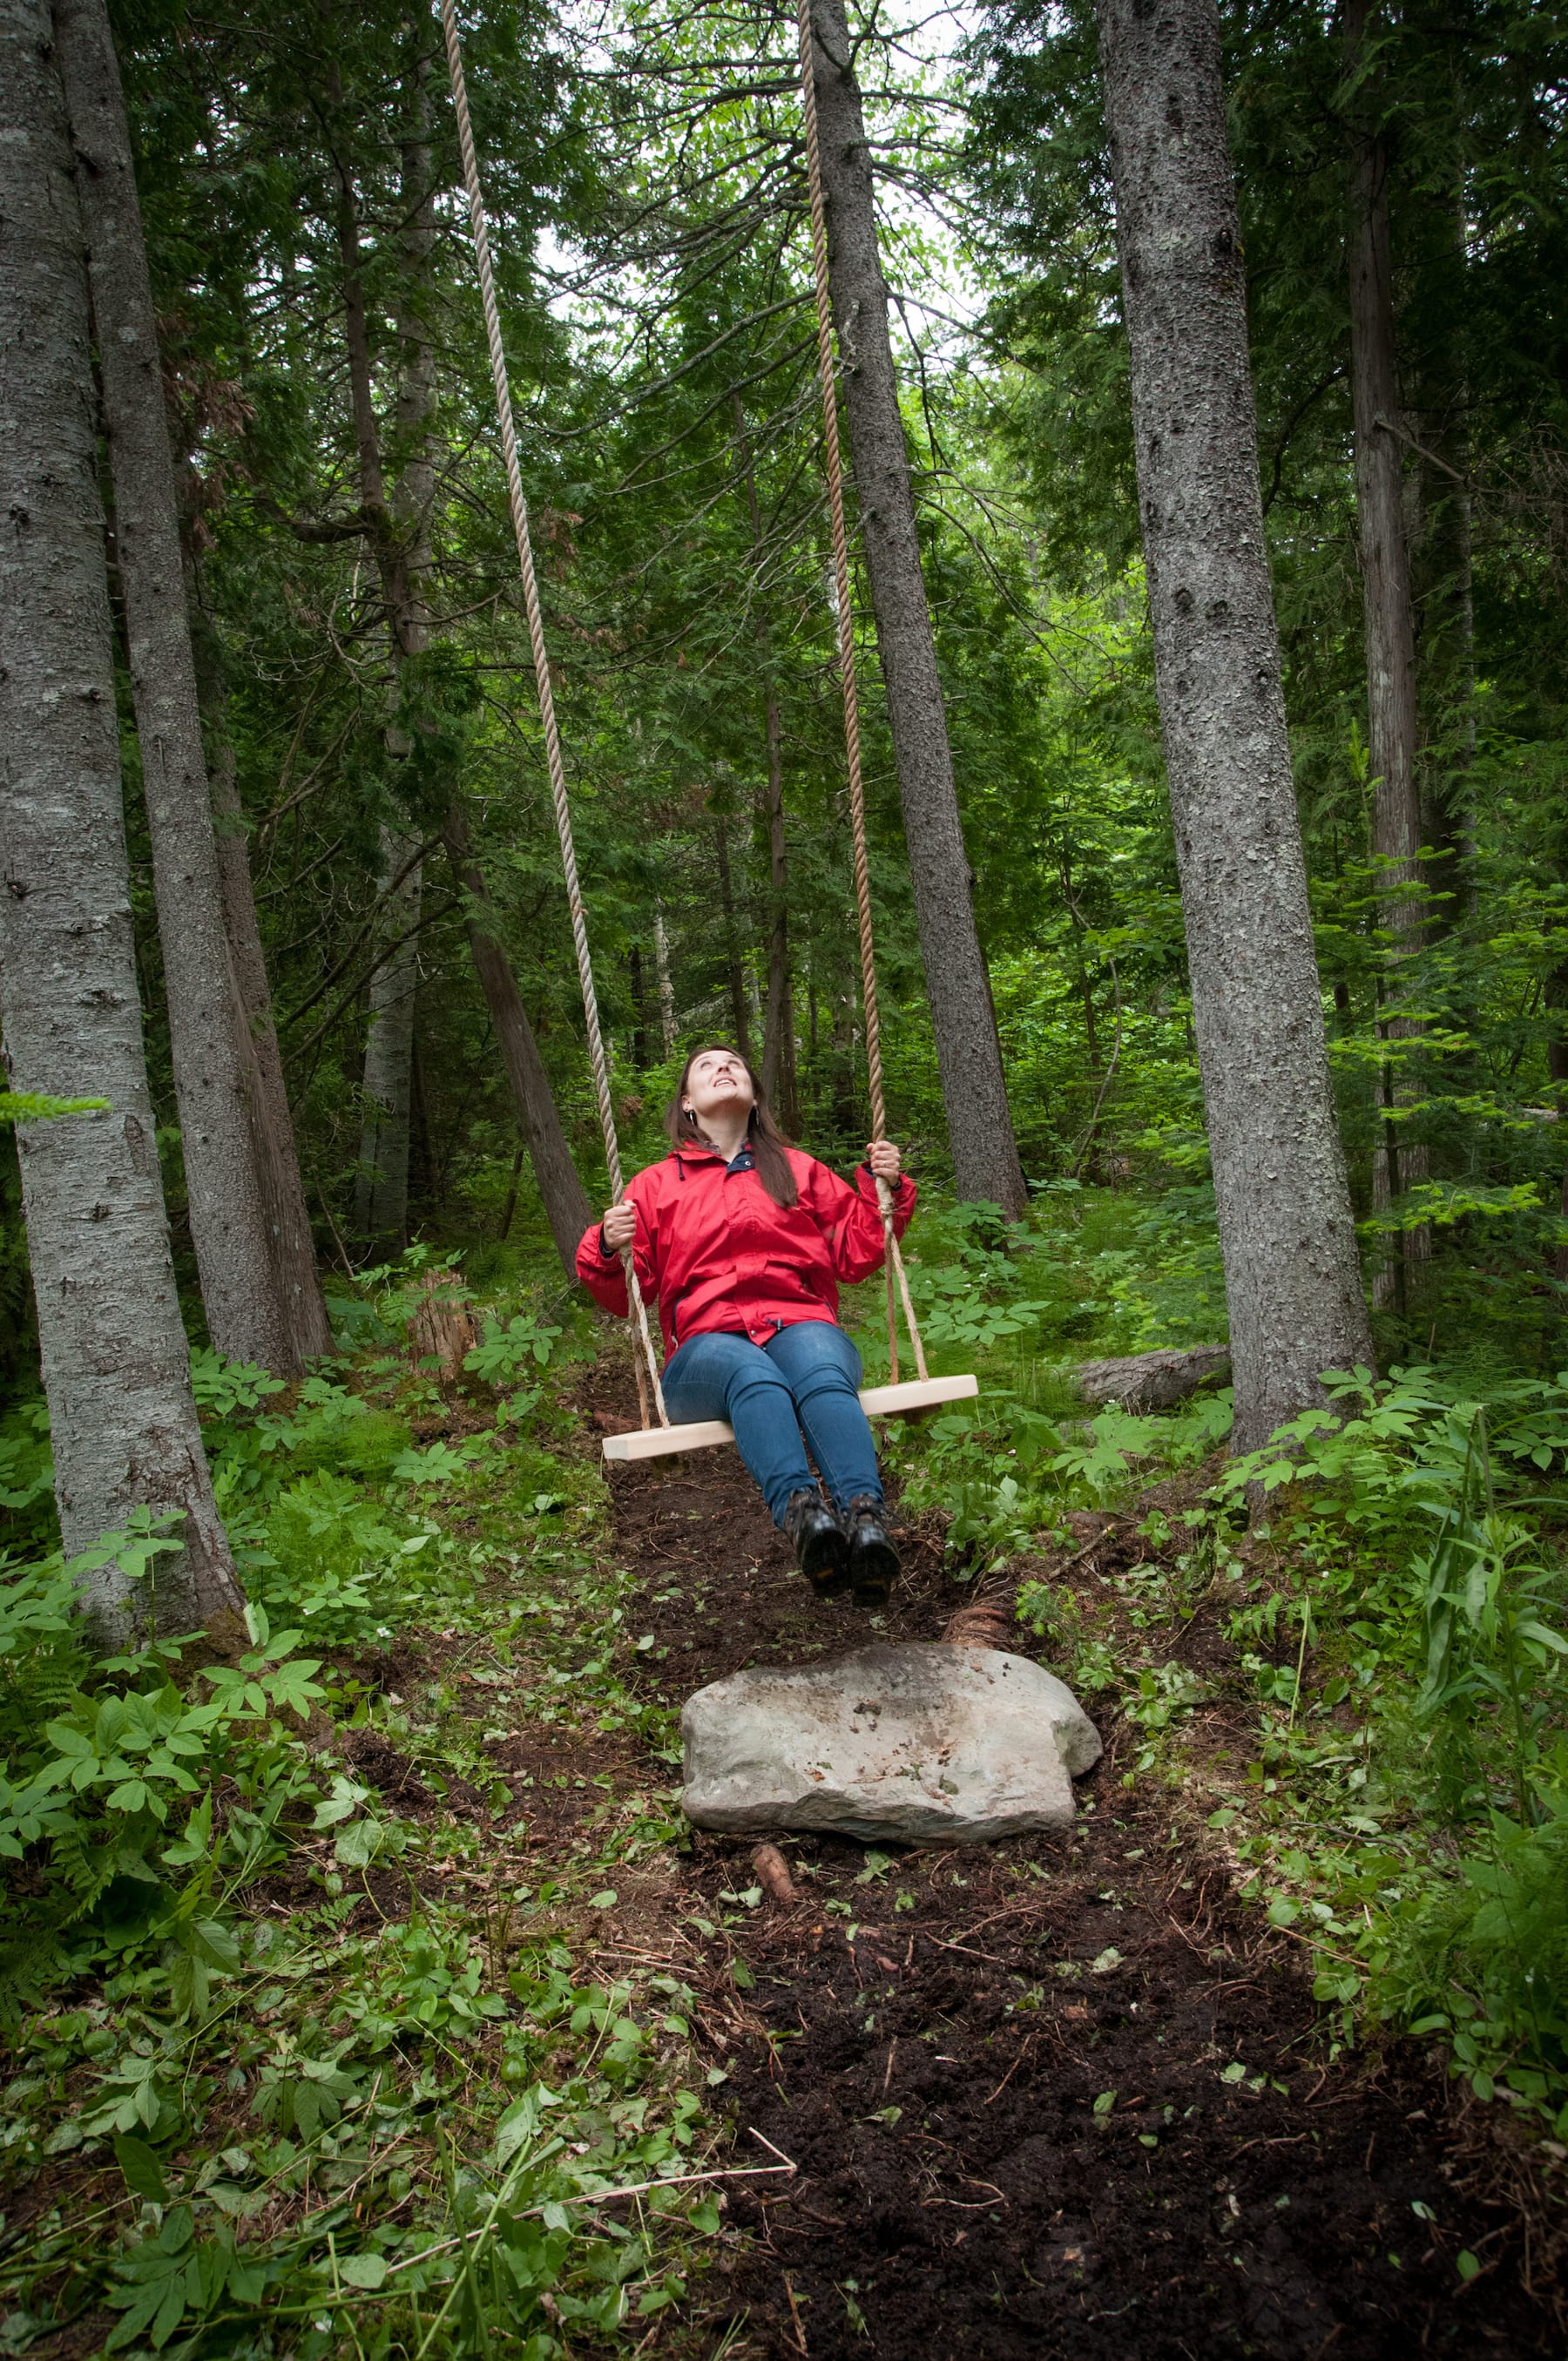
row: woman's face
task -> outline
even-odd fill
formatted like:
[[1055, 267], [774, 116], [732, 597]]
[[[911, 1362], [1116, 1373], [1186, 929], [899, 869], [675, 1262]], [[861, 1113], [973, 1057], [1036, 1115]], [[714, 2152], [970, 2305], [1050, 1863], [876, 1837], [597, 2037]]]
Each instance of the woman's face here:
[[745, 1062], [735, 1052], [715, 1049], [697, 1054], [688, 1068], [682, 1097], [683, 1111], [690, 1111], [700, 1126], [715, 1115], [749, 1113], [754, 1103], [754, 1093]]

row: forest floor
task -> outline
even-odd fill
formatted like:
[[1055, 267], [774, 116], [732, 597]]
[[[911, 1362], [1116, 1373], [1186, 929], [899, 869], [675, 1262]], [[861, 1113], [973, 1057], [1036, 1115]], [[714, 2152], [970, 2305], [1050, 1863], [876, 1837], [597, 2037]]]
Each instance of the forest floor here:
[[[232, 1846], [274, 1797], [258, 1872], [226, 1872], [210, 1994], [192, 1999], [157, 1894], [124, 1923], [100, 1910], [51, 1993], [16, 2027], [0, 2112], [0, 2352], [75, 2361], [106, 2349], [202, 2361], [230, 2356], [657, 2355], [682, 2361], [834, 2356], [1343, 2361], [1469, 2345], [1520, 2357], [1564, 2351], [1568, 2211], [1554, 2193], [1567, 2151], [1529, 2110], [1476, 2097], [1431, 2041], [1366, 2046], [1354, 2010], [1313, 1998], [1330, 1936], [1306, 1942], [1257, 1872], [1259, 1830], [1293, 1780], [1257, 1671], [1231, 1637], [1242, 1588], [1196, 1590], [1174, 1539], [1216, 1466], [1190, 1465], [1109, 1510], [1075, 1510], [978, 1583], [943, 1507], [895, 1509], [905, 1573], [883, 1615], [815, 1601], [732, 1452], [604, 1470], [599, 1434], [633, 1418], [628, 1359], [599, 1332], [527, 1397], [526, 1427], [481, 1384], [439, 1387], [397, 1355], [363, 1358], [275, 1430], [271, 1502], [251, 1528], [274, 1550], [275, 1617], [302, 1621], [323, 1689], [306, 1729], [273, 1721], [212, 1771], [211, 1805]], [[692, 1691], [746, 1664], [797, 1664], [878, 1639], [940, 1642], [955, 1619], [1075, 1678], [1105, 1742], [1070, 1831], [958, 1851], [781, 1837], [798, 1898], [778, 1904], [752, 1869], [752, 1843], [693, 1832], [679, 1814], [677, 1713]], [[1305, 1773], [1281, 1841], [1332, 1842]], [[1280, 1570], [1261, 1558], [1249, 1568], [1265, 1600]], [[1282, 1628], [1264, 1672], [1296, 1655]], [[220, 1449], [253, 1450], [242, 1419]]]
[[[737, 2164], [789, 2158], [795, 2172], [736, 2184], [727, 2212], [738, 2237], [698, 2317], [729, 2354], [905, 2356], [1378, 2356], [1467, 2342], [1511, 2355], [1561, 2353], [1563, 2323], [1516, 2145], [1482, 2109], [1458, 2103], [1429, 2050], [1333, 2054], [1293, 1941], [1234, 1896], [1233, 1869], [1187, 1782], [1124, 1778], [1125, 1726], [1110, 1722], [1072, 1833], [973, 1850], [873, 1850], [826, 1837], [786, 1840], [799, 1900], [783, 1908], [758, 1893], [747, 1841], [696, 1834], [631, 1940], [708, 1985], [708, 2036], [734, 2125]], [[902, 1528], [905, 1577], [884, 1617], [815, 1602], [733, 1455], [713, 1454], [613, 1471], [614, 1532], [637, 1599], [628, 1615], [669, 1653], [652, 1678], [673, 1698], [745, 1665], [797, 1664], [878, 1638], [934, 1642], [974, 1596], [945, 1568], [940, 1531]], [[1145, 1554], [1130, 1517], [1082, 1516], [1083, 1540], [1055, 1576], [1077, 1587], [1085, 1617], [1116, 1631], [1116, 1564]], [[1187, 1742], [1228, 1762], [1248, 1747], [1249, 1731], [1212, 1714]], [[605, 1423], [629, 1407], [609, 1376], [587, 1397]], [[1189, 1647], [1213, 1665], [1226, 1643], [1197, 1618]], [[1467, 2285], [1454, 2272], [1461, 2247], [1484, 2262]], [[737, 1899], [750, 1904], [743, 1924], [718, 1932]], [[1007, 1645], [1048, 1658], [1016, 1625]]]

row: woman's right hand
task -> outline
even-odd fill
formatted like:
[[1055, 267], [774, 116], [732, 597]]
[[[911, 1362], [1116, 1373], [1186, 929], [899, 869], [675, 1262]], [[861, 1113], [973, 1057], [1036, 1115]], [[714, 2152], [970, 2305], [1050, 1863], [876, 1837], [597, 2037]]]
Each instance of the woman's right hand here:
[[633, 1203], [623, 1202], [609, 1207], [603, 1217], [602, 1226], [605, 1241], [609, 1249], [617, 1253], [635, 1243], [638, 1213]]

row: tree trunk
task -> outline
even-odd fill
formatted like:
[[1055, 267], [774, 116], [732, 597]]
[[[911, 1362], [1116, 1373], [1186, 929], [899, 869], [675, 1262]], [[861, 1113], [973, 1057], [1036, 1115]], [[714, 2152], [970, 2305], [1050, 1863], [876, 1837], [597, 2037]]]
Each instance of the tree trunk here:
[[725, 943], [726, 972], [735, 1047], [749, 1064], [751, 1060], [746, 989], [729, 854], [727, 823], [721, 813], [714, 818], [716, 853]]
[[676, 1038], [676, 1021], [673, 983], [669, 963], [667, 934], [662, 910], [656, 907], [654, 915], [654, 945], [663, 1057], [667, 1061], [674, 1055]]
[[795, 1069], [794, 1023], [789, 954], [786, 843], [784, 804], [781, 712], [771, 657], [771, 636], [761, 588], [763, 550], [762, 521], [740, 394], [735, 390], [730, 397], [752, 543], [753, 592], [760, 605], [756, 638], [766, 682], [764, 703], [765, 780], [762, 816], [767, 838], [769, 862], [770, 914], [767, 944], [767, 992], [762, 1024], [762, 1083], [764, 1096], [785, 1132], [793, 1137], [800, 1126]]
[[800, 1130], [800, 1117], [795, 1054], [794, 1013], [788, 926], [786, 842], [784, 821], [780, 710], [777, 694], [770, 688], [765, 704], [766, 778], [764, 809], [769, 854], [772, 912], [768, 940], [767, 993], [763, 1028], [762, 1082], [764, 1093], [781, 1126], [792, 1137]]
[[57, 0], [54, 34], [76, 152], [115, 502], [115, 536], [150, 840], [191, 1223], [210, 1336], [221, 1352], [286, 1376], [302, 1370], [278, 1281], [255, 1135], [262, 1116], [250, 1098], [246, 1016], [228, 945], [186, 600], [174, 473], [162, 390], [161, 361], [117, 60], [103, 0]]
[[[435, 189], [430, 150], [429, 58], [417, 54], [411, 61], [409, 75], [410, 118], [400, 152], [401, 249], [403, 268], [400, 282], [397, 324], [399, 368], [392, 456], [395, 469], [392, 511], [407, 553], [407, 592], [400, 622], [404, 655], [421, 655], [429, 646], [431, 626], [426, 588], [432, 562], [431, 521], [435, 488], [433, 426], [437, 400], [435, 336], [432, 319], [436, 229]], [[423, 27], [415, 23], [409, 37], [415, 42], [423, 38]]]
[[861, 1093], [861, 1072], [856, 1052], [861, 1038], [857, 1000], [852, 989], [833, 994], [831, 1034], [832, 1063], [830, 1108], [833, 1127], [841, 1144], [855, 1141], [868, 1121], [868, 1111]]
[[[1435, 421], [1430, 434], [1434, 461], [1423, 470], [1421, 489], [1430, 587], [1424, 604], [1430, 625], [1431, 714], [1423, 731], [1429, 770], [1422, 837], [1436, 849], [1435, 881], [1444, 896], [1442, 914], [1430, 913], [1446, 929], [1475, 910], [1474, 766], [1476, 748], [1475, 643], [1471, 498], [1463, 479], [1469, 470], [1469, 443], [1462, 424]], [[1454, 471], [1451, 476], [1439, 464], [1443, 458]]]
[[[393, 706], [402, 663], [428, 649], [429, 631], [422, 580], [429, 568], [430, 421], [434, 402], [433, 346], [423, 319], [421, 296], [429, 284], [434, 230], [424, 118], [427, 109], [422, 81], [415, 83], [411, 137], [402, 151], [403, 270], [400, 291], [400, 373], [395, 437], [404, 462], [392, 509], [389, 509], [376, 412], [355, 189], [346, 170], [341, 176], [338, 225], [349, 383], [362, 510], [371, 519], [386, 609]], [[369, 1017], [362, 1080], [365, 1103], [355, 1213], [356, 1239], [374, 1259], [400, 1253], [408, 1235], [410, 1131], [419, 961], [418, 926], [423, 866], [405, 867], [413, 846], [396, 828], [382, 827], [382, 891], [396, 880], [380, 923], [394, 949], [369, 979]], [[411, 745], [400, 721], [389, 719], [383, 741], [393, 772], [407, 759]]]
[[1442, 320], [1443, 334], [1429, 342], [1419, 388], [1420, 527], [1412, 559], [1412, 604], [1417, 621], [1416, 674], [1421, 754], [1421, 839], [1435, 849], [1428, 881], [1442, 901], [1428, 900], [1433, 928], [1450, 931], [1459, 917], [1473, 915], [1475, 894], [1474, 782], [1476, 732], [1469, 398], [1467, 205], [1459, 119], [1461, 93], [1453, 88], [1451, 202], [1426, 214], [1416, 299], [1425, 318]]
[[1058, 873], [1072, 930], [1076, 979], [1084, 1016], [1090, 1119], [1074, 1170], [1080, 1170], [1091, 1182], [1101, 1178], [1094, 1116], [1103, 1096], [1102, 1070], [1091, 982], [1089, 975], [1085, 947], [1087, 928], [1075, 892], [1071, 869], [1072, 845], [1064, 832], [1058, 853]]
[[976, 927], [932, 628], [927, 600], [876, 231], [873, 181], [843, 0], [812, 0], [814, 65], [833, 310], [839, 343], [854, 481], [901, 795], [923, 961], [958, 1191], [965, 1200], [994, 1202], [1010, 1216], [1021, 1216], [1028, 1203], [1007, 1103], [999, 1038]]
[[278, 1038], [250, 871], [247, 827], [237, 786], [235, 751], [227, 728], [227, 686], [218, 637], [202, 606], [200, 569], [191, 544], [187, 505], [184, 554], [187, 601], [208, 756], [209, 781], [225, 928], [242, 1008], [247, 1100], [258, 1117], [253, 1135], [280, 1301], [295, 1351], [302, 1362], [331, 1354], [335, 1348], [324, 1305]]
[[509, 1237], [516, 1209], [519, 1184], [524, 1153], [523, 1144], [520, 1141], [515, 1151], [509, 1180], [508, 1189], [497, 1234], [497, 1244], [505, 1243]]
[[465, 812], [455, 802], [448, 812], [444, 835], [455, 875], [468, 897], [467, 931], [474, 961], [486, 998], [557, 1252], [569, 1277], [574, 1274], [576, 1246], [593, 1213], [565, 1136], [547, 1074], [508, 958], [496, 940], [487, 917], [491, 900], [471, 846]]
[[[1414, 624], [1399, 433], [1402, 418], [1397, 361], [1387, 197], [1389, 143], [1379, 133], [1353, 126], [1348, 243], [1352, 383], [1358, 547], [1363, 583], [1369, 757], [1375, 781], [1372, 850], [1380, 862], [1380, 919], [1393, 944], [1388, 988], [1396, 999], [1405, 991], [1398, 964], [1419, 950], [1426, 911], [1420, 892], [1420, 808], [1416, 761], [1418, 730]], [[1428, 1172], [1427, 1152], [1418, 1142], [1406, 1144], [1390, 1111], [1417, 1093], [1404, 1058], [1397, 1049], [1380, 1073], [1379, 1098], [1387, 1113], [1374, 1163], [1374, 1203], [1381, 1211]], [[1383, 1305], [1402, 1299], [1407, 1265], [1430, 1256], [1430, 1230], [1404, 1233], [1391, 1259], [1385, 1254], [1374, 1273], [1373, 1301]], [[1350, 0], [1343, 21], [1346, 68], [1355, 69], [1376, 0]], [[1390, 1044], [1412, 1038], [1419, 1029], [1409, 1018], [1394, 1014], [1381, 1028]]]
[[[1373, 851], [1385, 861], [1383, 922], [1398, 941], [1420, 931], [1420, 898], [1409, 890], [1419, 884], [1420, 810], [1416, 776], [1417, 723], [1413, 615], [1403, 504], [1403, 475], [1398, 431], [1402, 419], [1397, 368], [1387, 186], [1389, 159], [1384, 138], [1354, 132], [1349, 248], [1351, 354], [1358, 544], [1363, 581], [1370, 761], [1376, 782]], [[1345, 49], [1354, 61], [1375, 0], [1352, 0], [1346, 14]]]
[[[187, 1629], [244, 1606], [210, 1481], [190, 1384], [189, 1352], [176, 1296], [145, 1064], [132, 939], [82, 225], [62, 91], [49, 60], [54, 38], [48, 10], [35, 0], [0, 0], [0, 348], [7, 356], [0, 412], [0, 983], [8, 1082], [22, 1092], [104, 1098], [104, 1111], [21, 1126], [18, 1146], [61, 1531], [67, 1553], [79, 1554], [139, 1507], [179, 1513], [183, 1554], [160, 1563], [153, 1608], [159, 1629]], [[144, 1599], [115, 1564], [87, 1578], [83, 1602], [105, 1641], [120, 1644], [147, 1619]]]
[[254, 1136], [280, 1300], [293, 1352], [301, 1363], [333, 1353], [334, 1342], [323, 1301], [256, 909], [244, 818], [237, 787], [233, 746], [221, 733], [214, 749], [210, 783], [224, 919], [244, 1016], [247, 1100], [257, 1117]]
[[649, 1063], [649, 1025], [645, 976], [641, 945], [634, 942], [629, 948], [627, 958], [630, 994], [633, 1013], [632, 1061], [640, 1073]]
[[1264, 537], [1241, 252], [1227, 142], [1216, 0], [1171, 0], [1157, 13], [1135, 0], [1100, 0], [1099, 22], [1131, 371], [1136, 461], [1156, 663], [1231, 1326], [1237, 1452], [1256, 1448], [1281, 1422], [1322, 1399], [1320, 1373], [1371, 1359], [1350, 1201], [1333, 1109]]
[[[1568, 970], [1560, 969], [1548, 981], [1545, 996], [1547, 1006], [1557, 1017], [1548, 1041], [1548, 1069], [1561, 1125], [1568, 1125]], [[1563, 1236], [1548, 1257], [1552, 1275], [1560, 1284], [1568, 1282], [1568, 1235]], [[1561, 1220], [1568, 1224], [1568, 1169], [1565, 1169], [1560, 1189], [1559, 1209]]]
[[356, 1233], [374, 1261], [396, 1256], [407, 1243], [410, 1133], [410, 1093], [419, 961], [416, 933], [422, 895], [422, 863], [409, 862], [418, 844], [389, 829], [382, 829], [383, 927], [398, 948], [373, 972], [369, 987], [370, 1016], [363, 1073], [366, 1104], [356, 1197]]

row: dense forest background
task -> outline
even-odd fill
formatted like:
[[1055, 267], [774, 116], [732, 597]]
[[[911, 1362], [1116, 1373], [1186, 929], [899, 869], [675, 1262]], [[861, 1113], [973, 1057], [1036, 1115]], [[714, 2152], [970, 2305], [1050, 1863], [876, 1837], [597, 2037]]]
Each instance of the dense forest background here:
[[[389, 937], [414, 987], [409, 1185], [386, 1233], [527, 1254], [545, 1234], [442, 842], [455, 796], [465, 800], [488, 892], [575, 1156], [597, 1201], [601, 1170], [437, 26], [314, 13], [242, 20], [135, 11], [120, 22], [204, 668], [204, 725], [214, 759], [233, 766], [309, 1202], [323, 1257], [362, 1264], [374, 1246], [363, 1176], [367, 1026]], [[1378, 33], [1373, 91], [1347, 97], [1338, 36], [1299, 10], [1225, 20], [1269, 544], [1336, 1085], [1370, 1263], [1414, 1235], [1433, 1253], [1398, 1301], [1385, 1290], [1386, 1344], [1420, 1336], [1552, 1360], [1562, 1158], [1553, 1056], [1562, 995], [1561, 166], [1551, 24], [1537, 13], [1402, 13]], [[857, 972], [788, 26], [477, 16], [467, 37], [606, 1029], [634, 1159], [652, 1153], [673, 1058], [705, 1030], [737, 1038], [761, 1060], [775, 957], [788, 1007], [770, 1074], [786, 1122], [830, 1157], [865, 1137]], [[1204, 1224], [1202, 1132], [1131, 479], [1124, 349], [1091, 27], [1082, 14], [927, 26], [917, 37], [879, 21], [864, 51], [927, 582], [1014, 1126], [1034, 1189], [1068, 1179], [1187, 1191], [1187, 1222]], [[1355, 108], [1375, 105], [1386, 145], [1402, 396], [1403, 495], [1414, 584], [1423, 841], [1420, 950], [1394, 938], [1373, 854], [1343, 216]], [[950, 1172], [873, 644], [862, 661], [893, 1118], [917, 1170]], [[361, 339], [386, 500], [420, 522], [426, 626], [412, 653], [391, 641], [375, 537], [356, 524], [366, 497], [350, 350]], [[182, 1193], [137, 752], [126, 688], [126, 767], [149, 1059], [178, 1243]], [[1430, 1151], [1416, 1193], [1374, 1207], [1389, 995], [1420, 1013], [1399, 1135]], [[32, 1350], [19, 1198], [5, 1180], [7, 1353], [16, 1378]], [[776, 713], [783, 840], [770, 858], [768, 727]]]

